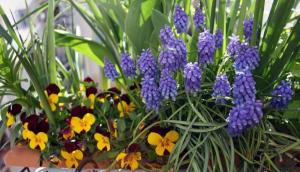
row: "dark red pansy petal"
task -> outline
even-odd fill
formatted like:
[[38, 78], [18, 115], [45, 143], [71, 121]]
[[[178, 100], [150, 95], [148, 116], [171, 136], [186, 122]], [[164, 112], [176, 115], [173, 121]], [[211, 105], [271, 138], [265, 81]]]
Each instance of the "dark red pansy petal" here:
[[77, 145], [77, 141], [75, 140], [66, 140], [64, 144], [64, 147], [66, 151], [70, 153], [78, 149], [79, 149], [81, 148]]
[[103, 92], [102, 92], [98, 94], [97, 97], [98, 98], [106, 98], [108, 94], [109, 93]]
[[128, 147], [128, 151], [129, 153], [138, 152], [140, 151], [140, 146], [138, 144], [134, 143], [132, 144]]
[[122, 94], [120, 98], [123, 102], [124, 100], [129, 106], [130, 102], [130, 99], [128, 95], [129, 94], [123, 94], [123, 96]]
[[165, 136], [168, 131], [170, 131], [170, 128], [162, 128], [158, 126], [151, 128], [150, 132], [154, 132], [160, 134], [161, 136]]
[[110, 137], [110, 133], [106, 130], [105, 130], [99, 126], [97, 126], [96, 129], [96, 133], [99, 133], [107, 137]]
[[42, 132], [47, 133], [49, 129], [49, 123], [45, 120], [47, 119], [45, 119], [41, 120], [39, 123], [38, 121], [37, 128], [38, 132]]
[[94, 80], [89, 77], [86, 77], [84, 80], [84, 82], [89, 82], [87, 83], [91, 82], [94, 82]]
[[20, 119], [24, 125], [25, 121], [26, 123], [26, 119], [27, 115], [26, 112], [24, 112], [20, 115]]
[[58, 94], [60, 91], [59, 87], [55, 84], [49, 84], [46, 88], [46, 89], [48, 95], [54, 94]]
[[87, 97], [92, 94], [96, 95], [97, 93], [97, 88], [95, 87], [88, 87], [86, 90], [86, 95]]
[[8, 113], [9, 111], [12, 115], [16, 115], [20, 113], [22, 109], [22, 106], [19, 104], [14, 104], [8, 107]]
[[72, 116], [76, 116], [80, 118], [82, 118], [84, 114], [84, 110], [81, 106], [77, 106], [71, 109], [71, 114]]
[[141, 84], [139, 83], [138, 85], [136, 84], [131, 85], [129, 88], [131, 90], [135, 90], [139, 88], [141, 88]]
[[40, 116], [38, 116], [34, 114], [29, 116], [25, 119], [25, 122], [28, 122], [28, 129], [33, 132], [37, 134], [38, 132], [37, 128], [39, 117]]
[[121, 92], [118, 88], [114, 87], [110, 88], [106, 91], [112, 92], [118, 95], [122, 94], [121, 93]]

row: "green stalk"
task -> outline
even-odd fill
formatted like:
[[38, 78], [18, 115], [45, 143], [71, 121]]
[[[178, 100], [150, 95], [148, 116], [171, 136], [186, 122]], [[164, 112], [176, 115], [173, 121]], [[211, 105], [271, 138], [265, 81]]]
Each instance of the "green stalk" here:
[[240, 0], [236, 0], [232, 5], [229, 16], [230, 16], [229, 24], [228, 26], [227, 35], [231, 35], [233, 32], [234, 26], [236, 21], [237, 15], [238, 10], [240, 5]]
[[211, 8], [211, 14], [210, 18], [211, 16], [210, 21], [210, 32], [213, 33], [214, 29], [215, 18], [216, 8], [216, 0], [213, 0]]
[[255, 6], [254, 17], [254, 22], [253, 26], [251, 42], [251, 46], [256, 45], [258, 46], [259, 45], [260, 35], [260, 30], [262, 22], [262, 18], [264, 9], [265, 0], [256, 0]]
[[55, 4], [54, 0], [49, 0], [48, 10], [47, 31], [47, 47], [46, 52], [48, 60], [49, 68], [49, 77], [50, 83], [57, 83], [57, 73], [55, 55], [55, 45], [54, 26], [54, 8]]
[[241, 7], [240, 13], [239, 17], [238, 30], [237, 32], [241, 40], [243, 37], [243, 21], [244, 21], [247, 9], [248, 6], [251, 1], [247, 0], [243, 0]]

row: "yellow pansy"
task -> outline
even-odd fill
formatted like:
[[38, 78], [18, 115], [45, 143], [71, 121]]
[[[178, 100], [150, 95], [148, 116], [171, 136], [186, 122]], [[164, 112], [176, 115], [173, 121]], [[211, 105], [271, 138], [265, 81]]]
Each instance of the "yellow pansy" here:
[[141, 159], [141, 154], [140, 152], [136, 152], [128, 153], [121, 152], [116, 158], [116, 161], [121, 163], [121, 168], [126, 168], [131, 167], [129, 168], [133, 171], [136, 170], [139, 166], [139, 162]]
[[78, 117], [72, 117], [71, 120], [71, 128], [77, 133], [81, 133], [83, 131], [87, 132], [92, 128], [90, 127], [94, 124], [95, 120], [96, 120], [94, 115], [90, 113], [86, 113], [83, 117], [82, 119]]
[[90, 94], [88, 97], [88, 98], [90, 102], [90, 108], [93, 109], [94, 109], [95, 99], [95, 94]]
[[156, 147], [155, 151], [157, 155], [162, 156], [164, 155], [165, 150], [166, 150], [170, 153], [171, 153], [175, 145], [174, 142], [176, 142], [179, 138], [179, 133], [174, 130], [170, 130], [163, 138], [160, 134], [153, 132], [152, 132], [148, 135], [148, 139], [147, 139], [149, 144], [155, 146], [157, 146]]
[[61, 153], [62, 157], [66, 160], [65, 163], [68, 168], [77, 168], [79, 163], [77, 162], [83, 159], [83, 154], [80, 150], [76, 150], [70, 153], [66, 152], [68, 151], [63, 151], [62, 149]]
[[126, 101], [121, 101], [117, 104], [117, 108], [119, 112], [120, 116], [120, 117], [124, 117], [124, 114], [128, 114], [127, 115], [131, 112], [134, 111], [135, 107], [134, 103], [130, 102], [128, 105]]
[[75, 135], [74, 131], [69, 128], [68, 128], [64, 130], [63, 133], [63, 138], [66, 140], [73, 138]]
[[95, 132], [94, 137], [97, 142], [97, 147], [100, 151], [104, 150], [105, 147], [107, 152], [108, 151], [109, 151], [111, 147], [110, 146], [110, 142], [108, 137], [103, 135], [99, 133], [96, 133]]
[[15, 118], [14, 115], [9, 112], [7, 112], [6, 115], [7, 118], [6, 121], [7, 119], [6, 123], [7, 127], [11, 127], [15, 122]]
[[117, 122], [115, 119], [112, 123], [113, 129], [113, 135], [116, 139], [118, 136], [117, 126]]
[[50, 106], [52, 111], [55, 111], [56, 109], [56, 105], [58, 102], [58, 95], [56, 94], [50, 94], [52, 95], [48, 96], [48, 102]]
[[42, 132], [40, 132], [36, 134], [32, 132], [29, 132], [29, 141], [30, 139], [29, 145], [31, 149], [35, 149], [38, 145], [41, 151], [45, 149], [47, 141], [48, 141], [48, 137], [46, 133]]
[[22, 134], [23, 139], [27, 140], [31, 137], [29, 136], [33, 136], [31, 135], [34, 134], [32, 131], [28, 130], [28, 127], [29, 123], [27, 122], [23, 125], [23, 129]]

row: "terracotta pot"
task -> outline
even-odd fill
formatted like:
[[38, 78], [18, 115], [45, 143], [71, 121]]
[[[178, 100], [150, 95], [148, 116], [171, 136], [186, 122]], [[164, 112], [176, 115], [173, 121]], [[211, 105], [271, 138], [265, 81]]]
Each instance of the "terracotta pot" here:
[[[15, 147], [9, 150], [5, 155], [3, 159], [6, 166], [11, 167], [15, 166], [22, 167], [39, 168], [37, 167], [47, 167], [51, 164], [50, 163], [49, 161], [43, 161], [42, 165], [40, 166], [40, 152], [37, 150], [33, 150], [25, 146], [15, 146]], [[109, 165], [109, 163], [104, 161], [100, 161], [102, 162], [97, 162], [97, 167], [100, 169], [106, 169]], [[84, 166], [85, 169], [89, 169], [94, 168], [94, 164], [89, 163]], [[57, 165], [57, 168], [66, 168], [64, 161], [63, 161]]]

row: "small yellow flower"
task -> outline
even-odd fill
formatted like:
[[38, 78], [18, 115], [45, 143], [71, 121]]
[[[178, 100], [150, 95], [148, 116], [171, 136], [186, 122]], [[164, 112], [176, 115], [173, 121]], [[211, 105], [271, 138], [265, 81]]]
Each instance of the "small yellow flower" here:
[[29, 132], [29, 141], [30, 139], [29, 145], [31, 149], [35, 149], [38, 145], [41, 151], [45, 149], [47, 141], [48, 141], [48, 137], [46, 133], [42, 132], [40, 132], [36, 134], [32, 132]]
[[100, 151], [104, 150], [105, 147], [107, 152], [108, 151], [110, 150], [110, 142], [108, 137], [103, 135], [99, 133], [95, 133], [94, 136], [95, 140], [99, 143], [97, 143], [97, 147]]
[[115, 119], [112, 123], [113, 129], [113, 135], [116, 139], [118, 136], [117, 126], [117, 122]]
[[14, 115], [9, 112], [7, 112], [6, 115], [7, 119], [6, 123], [7, 127], [11, 127], [15, 122], [15, 118]]
[[88, 97], [89, 100], [91, 104], [90, 107], [92, 109], [94, 109], [95, 101], [95, 94], [90, 94]]
[[23, 139], [28, 140], [32, 134], [35, 134], [33, 132], [28, 129], [28, 127], [29, 123], [27, 122], [23, 125], [23, 129], [22, 134]]
[[155, 151], [157, 155], [162, 156], [164, 155], [165, 150], [166, 150], [170, 153], [171, 153], [175, 145], [174, 142], [176, 142], [179, 138], [179, 133], [174, 130], [170, 130], [163, 138], [160, 134], [153, 132], [152, 132], [148, 135], [148, 139], [147, 139], [149, 144], [155, 146], [157, 146], [156, 147]]
[[52, 111], [55, 111], [57, 107], [56, 106], [57, 102], [58, 104], [58, 99], [59, 99], [57, 94], [50, 94], [52, 95], [48, 96], [48, 102], [50, 106]]
[[117, 108], [119, 112], [120, 116], [120, 117], [124, 117], [125, 114], [129, 115], [130, 112], [134, 111], [135, 107], [134, 103], [130, 102], [128, 105], [126, 101], [121, 101], [117, 104]]
[[121, 154], [120, 152], [116, 158], [116, 161], [121, 162], [121, 168], [128, 168], [128, 165], [132, 171], [136, 170], [139, 166], [139, 162], [137, 162], [141, 160], [141, 154], [140, 152], [136, 152], [128, 153], [121, 152]]
[[86, 113], [83, 117], [82, 119], [78, 117], [72, 117], [71, 120], [71, 127], [75, 132], [79, 134], [80, 133], [83, 131], [87, 132], [92, 128], [90, 127], [94, 124], [95, 120], [96, 120], [94, 115], [90, 113]]
[[62, 149], [61, 153], [62, 157], [66, 160], [65, 163], [68, 168], [74, 168], [78, 167], [78, 163], [79, 165], [78, 161], [79, 159], [79, 161], [83, 159], [83, 153], [79, 150], [78, 149], [70, 153], [66, 152], [68, 151], [63, 151]]

